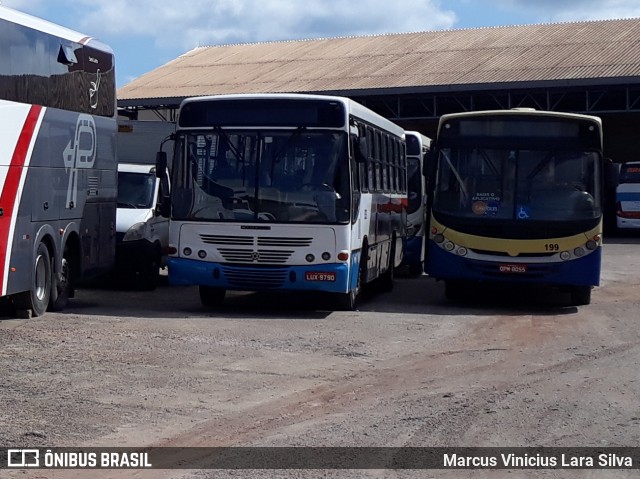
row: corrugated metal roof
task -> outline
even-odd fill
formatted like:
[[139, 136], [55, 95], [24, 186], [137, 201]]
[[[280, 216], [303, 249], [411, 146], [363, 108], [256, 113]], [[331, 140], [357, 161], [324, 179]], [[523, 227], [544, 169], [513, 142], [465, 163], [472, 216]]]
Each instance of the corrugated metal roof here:
[[630, 77], [640, 79], [640, 19], [627, 19], [554, 24], [546, 24], [382, 35], [374, 36], [199, 47], [121, 87], [117, 97], [122, 100], [183, 97], [215, 94], [281, 92], [325, 92], [461, 85]]

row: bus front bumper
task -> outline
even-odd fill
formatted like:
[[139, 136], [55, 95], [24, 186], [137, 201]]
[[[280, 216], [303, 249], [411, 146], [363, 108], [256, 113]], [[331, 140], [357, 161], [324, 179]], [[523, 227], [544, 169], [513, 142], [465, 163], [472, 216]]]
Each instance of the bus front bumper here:
[[343, 263], [302, 266], [250, 266], [229, 264], [213, 263], [170, 257], [168, 261], [169, 283], [175, 285], [201, 285], [241, 291], [317, 291], [336, 293], [344, 293], [348, 291], [349, 266]]
[[481, 281], [501, 283], [531, 283], [564, 286], [598, 286], [600, 282], [602, 248], [598, 247], [595, 251], [581, 258], [559, 262], [533, 262], [529, 263], [509, 261], [508, 257], [498, 258], [494, 261], [481, 261], [463, 257], [447, 252], [430, 242], [427, 266], [427, 273], [435, 279], [444, 280], [469, 281]]

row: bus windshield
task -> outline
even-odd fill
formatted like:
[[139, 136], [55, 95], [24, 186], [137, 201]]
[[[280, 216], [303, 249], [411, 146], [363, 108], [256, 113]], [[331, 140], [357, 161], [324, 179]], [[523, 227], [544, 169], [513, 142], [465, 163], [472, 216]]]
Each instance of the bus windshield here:
[[435, 186], [433, 211], [462, 218], [484, 220], [536, 220], [557, 222], [595, 219], [601, 216], [599, 170], [600, 155], [592, 151], [561, 150], [506, 149], [471, 147], [467, 148], [443, 148], [439, 153], [437, 182]]
[[174, 188], [172, 196], [172, 214], [175, 219], [209, 221], [230, 221], [331, 224], [348, 222], [350, 218], [349, 206], [350, 200], [347, 144], [345, 132], [309, 131], [303, 128], [293, 129], [256, 130], [224, 129], [218, 128], [214, 130], [186, 132], [180, 135], [176, 144], [177, 167], [174, 171]]

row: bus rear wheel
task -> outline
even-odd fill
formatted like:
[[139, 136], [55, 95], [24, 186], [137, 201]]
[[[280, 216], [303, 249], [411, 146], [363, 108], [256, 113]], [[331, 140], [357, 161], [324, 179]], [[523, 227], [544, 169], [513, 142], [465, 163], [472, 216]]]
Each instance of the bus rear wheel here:
[[223, 288], [201, 285], [200, 284], [199, 289], [200, 300], [203, 306], [212, 308], [215, 307], [220, 306], [223, 302], [227, 291]]
[[47, 246], [41, 242], [38, 246], [35, 257], [33, 266], [31, 287], [29, 291], [22, 292], [15, 296], [14, 304], [17, 311], [20, 312], [30, 310], [32, 315], [35, 317], [43, 315], [46, 311], [50, 300], [52, 280], [52, 269], [50, 255]]
[[73, 296], [73, 280], [71, 260], [69, 250], [65, 249], [64, 255], [62, 259], [61, 270], [58, 276], [54, 275], [55, 280], [52, 285], [50, 301], [48, 307], [49, 311], [62, 311], [67, 306], [69, 298]]

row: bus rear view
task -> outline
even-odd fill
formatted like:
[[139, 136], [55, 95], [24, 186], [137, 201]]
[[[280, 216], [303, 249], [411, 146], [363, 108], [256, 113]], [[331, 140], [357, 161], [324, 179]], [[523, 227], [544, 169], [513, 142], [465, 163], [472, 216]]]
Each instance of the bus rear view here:
[[589, 304], [592, 287], [599, 284], [601, 261], [602, 207], [601, 202], [602, 174], [602, 132], [600, 118], [590, 116], [527, 110], [511, 110], [446, 115], [441, 118], [436, 147], [436, 168], [431, 216], [428, 271], [431, 276], [445, 281], [447, 298], [458, 299], [469, 282], [536, 283], [561, 287], [570, 292], [572, 304]]

